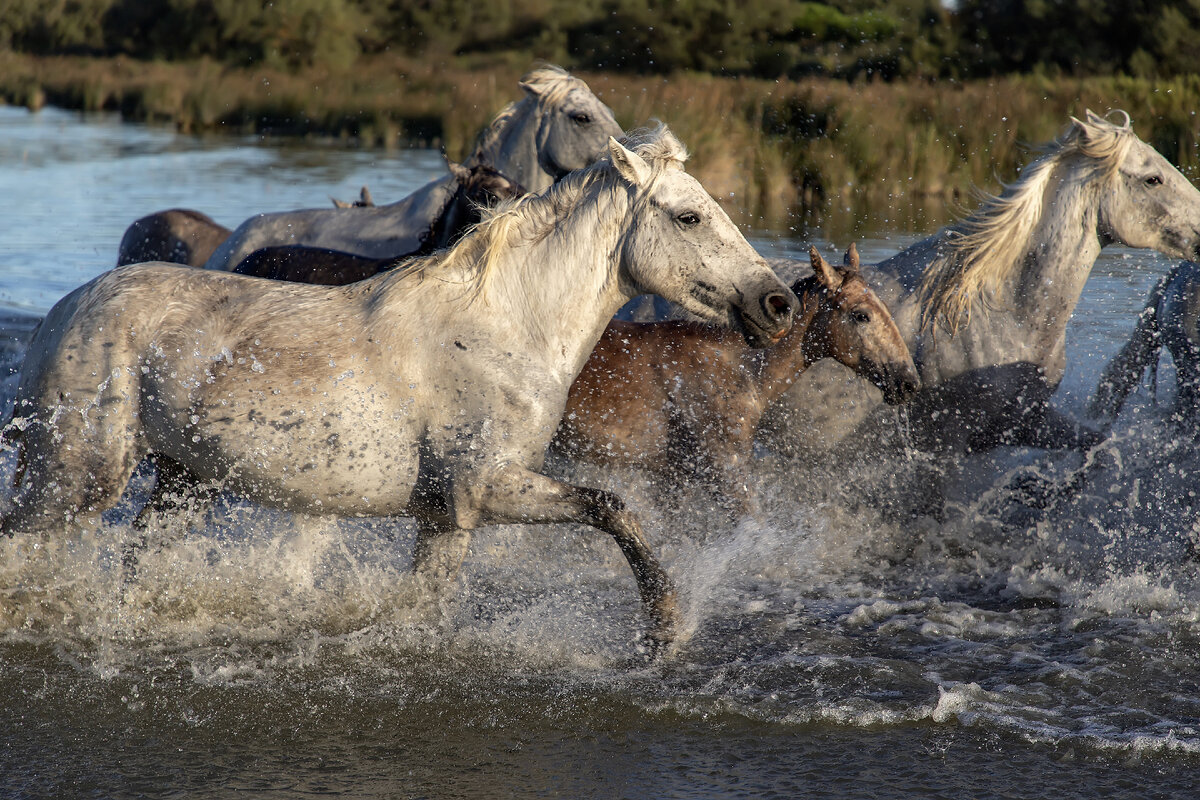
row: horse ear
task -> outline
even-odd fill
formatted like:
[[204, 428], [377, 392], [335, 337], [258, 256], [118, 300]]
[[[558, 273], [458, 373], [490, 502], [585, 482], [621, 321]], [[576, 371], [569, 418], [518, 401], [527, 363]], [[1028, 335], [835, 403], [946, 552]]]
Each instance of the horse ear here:
[[812, 267], [815, 275], [820, 283], [829, 291], [835, 291], [841, 286], [842, 278], [837, 272], [820, 254], [815, 245], [811, 245], [809, 254]]
[[1108, 122], [1104, 118], [1089, 109], [1085, 109], [1085, 119], [1081, 120], [1073, 116], [1070, 118], [1073, 125], [1082, 137], [1086, 141], [1094, 137], [1097, 132], [1096, 128]]
[[610, 136], [609, 141], [609, 149], [612, 163], [622, 177], [631, 184], [638, 187], [646, 185], [650, 179], [651, 170], [649, 166], [641, 156], [625, 147], [614, 138]]
[[532, 97], [536, 99], [540, 97], [543, 87], [540, 86], [531, 82], [521, 81], [519, 83], [520, 88]]
[[843, 262], [844, 266], [853, 271], [858, 271], [860, 266], [860, 261], [858, 252], [855, 243], [852, 242], [844, 255]]

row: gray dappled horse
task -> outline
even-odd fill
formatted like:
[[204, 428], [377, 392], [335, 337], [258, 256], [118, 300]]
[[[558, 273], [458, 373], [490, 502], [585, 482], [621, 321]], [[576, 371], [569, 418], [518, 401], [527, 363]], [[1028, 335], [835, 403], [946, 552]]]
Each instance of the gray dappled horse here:
[[525, 194], [524, 188], [484, 164], [468, 168], [448, 161], [448, 166], [457, 183], [457, 188], [429, 229], [421, 238], [421, 244], [416, 251], [382, 258], [375, 258], [329, 249], [294, 245], [270, 247], [254, 251], [231, 271], [240, 274], [276, 280], [286, 280], [327, 285], [342, 285], [367, 278], [385, 270], [398, 267], [407, 259], [430, 254], [455, 243], [475, 224], [479, 222], [484, 209]]
[[[483, 163], [537, 194], [570, 171], [587, 166], [602, 152], [608, 137], [622, 134], [610, 111], [581, 80], [554, 66], [532, 71], [520, 81], [526, 97], [504, 109], [482, 135], [474, 153], [463, 164], [468, 168]], [[456, 186], [453, 176], [433, 181], [398, 203], [363, 208], [317, 209], [261, 214], [244, 221], [204, 265], [209, 269], [231, 270], [253, 251], [269, 246], [300, 245], [320, 247], [378, 258], [414, 251]]]
[[[978, 211], [864, 272], [893, 314], [920, 371], [922, 387], [908, 408], [916, 446], [934, 452], [966, 452], [1005, 444], [1052, 448], [1088, 448], [1102, 439], [1101, 435], [1051, 408], [1050, 399], [1065, 372], [1065, 329], [1101, 248], [1112, 243], [1153, 249], [1173, 257], [1192, 258], [1200, 245], [1200, 192], [1156, 151], [1135, 135], [1125, 114], [1117, 125], [1088, 111], [1085, 120], [1076, 120], [999, 196], [985, 198]], [[845, 439], [879, 406], [879, 397], [840, 369], [819, 364], [799, 378], [769, 419], [774, 442], [790, 428], [800, 433], [816, 428], [825, 432], [822, 449]]]
[[139, 462], [152, 455], [159, 469], [154, 494], [142, 513], [170, 510], [180, 488], [210, 482], [262, 504], [301, 512], [359, 516], [412, 515], [419, 524], [413, 567], [434, 587], [454, 577], [467, 550], [470, 530], [489, 524], [571, 522], [592, 525], [612, 535], [630, 564], [652, 621], [651, 641], [662, 644], [675, 636], [676, 591], [644, 539], [639, 523], [613, 493], [568, 485], [540, 474], [546, 449], [563, 413], [569, 388], [616, 309], [637, 293], [661, 293], [704, 319], [732, 326], [760, 347], [782, 336], [792, 323], [795, 299], [714, 201], [682, 167], [686, 152], [664, 126], [627, 148], [612, 140], [608, 157], [568, 176], [544, 193], [502, 205], [455, 247], [344, 288], [280, 282], [154, 263], [115, 268], [57, 302], [35, 334], [19, 376], [14, 413], [5, 436], [20, 447], [13, 497], [0, 522], [3, 533], [59, 534], [74, 519], [90, 524], [116, 503]]
[[1165, 346], [1172, 356], [1176, 369], [1176, 387], [1175, 412], [1182, 421], [1194, 424], [1200, 411], [1200, 263], [1185, 260], [1178, 265], [1154, 287], [1129, 339], [1104, 370], [1088, 409], [1090, 415], [1109, 424], [1118, 415], [1128, 395], [1139, 382], [1148, 366], [1156, 377], [1160, 349]]

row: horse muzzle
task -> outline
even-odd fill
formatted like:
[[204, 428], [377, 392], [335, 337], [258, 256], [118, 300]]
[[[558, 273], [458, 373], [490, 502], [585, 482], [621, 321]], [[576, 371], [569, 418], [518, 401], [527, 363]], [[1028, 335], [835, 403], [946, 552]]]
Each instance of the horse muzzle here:
[[736, 319], [740, 322], [739, 329], [750, 347], [762, 348], [776, 343], [784, 337], [791, 328], [798, 304], [794, 293], [782, 288], [778, 290], [772, 290], [763, 294], [757, 304], [749, 305], [740, 309]]
[[884, 401], [889, 405], [900, 405], [911, 401], [921, 387], [921, 381], [914, 367], [910, 365], [905, 365], [900, 368], [885, 368], [880, 370], [879, 379], [872, 382], [883, 392]]

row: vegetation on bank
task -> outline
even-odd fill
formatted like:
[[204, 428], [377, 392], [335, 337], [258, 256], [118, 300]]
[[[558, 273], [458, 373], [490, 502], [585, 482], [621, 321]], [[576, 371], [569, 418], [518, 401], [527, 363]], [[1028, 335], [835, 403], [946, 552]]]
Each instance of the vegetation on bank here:
[[428, 0], [0, 0], [0, 49], [35, 55], [127, 56], [144, 60], [192, 60], [208, 58], [239, 67], [254, 64], [286, 69], [314, 67], [347, 68], [361, 58], [390, 53], [429, 58], [514, 56], [526, 62], [538, 56], [575, 69], [664, 75], [682, 70], [773, 79], [809, 76], [966, 79], [1029, 71], [1073, 75], [1127, 74], [1146, 78], [1200, 72], [1200, 3], [1171, 0], [828, 0], [754, 0]]
[[129, 120], [171, 123], [188, 132], [224, 131], [333, 137], [371, 147], [431, 143], [460, 158], [493, 114], [518, 95], [515, 80], [539, 58], [564, 65], [586, 78], [627, 127], [661, 119], [671, 124], [693, 151], [693, 169], [731, 209], [780, 225], [791, 211], [814, 212], [837, 204], [903, 211], [928, 205], [936, 216], [975, 186], [993, 190], [1031, 156], [1020, 145], [1048, 140], [1063, 128], [1070, 114], [1121, 108], [1131, 113], [1139, 132], [1186, 171], [1196, 173], [1200, 74], [1200, 4], [1153, 0], [828, 0], [489, 0], [23, 0], [0, 0], [0, 100], [35, 108], [45, 103], [83, 110], [118, 110]]
[[[1125, 77], [1055, 78], [1033, 75], [971, 81], [844, 81], [814, 77], [780, 81], [679, 72], [668, 77], [580, 71], [581, 75], [612, 108], [625, 128], [661, 120], [668, 122], [693, 151], [691, 170], [733, 211], [770, 228], [793, 223], [795, 214], [818, 214], [832, 207], [899, 215], [902, 222], [925, 209], [937, 220], [959, 207], [972, 207], [971, 187], [994, 190], [1032, 157], [1026, 146], [1049, 140], [1063, 129], [1070, 115], [1120, 108], [1130, 112], [1137, 131], [1192, 177], [1200, 176], [1199, 123], [1200, 75], [1155, 80]], [[385, 56], [360, 60], [354, 70], [234, 68], [206, 59], [185, 63], [145, 62], [127, 58], [37, 57], [0, 53], [0, 101], [36, 108], [46, 103], [84, 111], [117, 110], [128, 120], [169, 123], [185, 131], [324, 137], [364, 146], [433, 145], [460, 159], [468, 152], [478, 131], [508, 102], [519, 97], [517, 81], [531, 63], [501, 57], [482, 64]]]

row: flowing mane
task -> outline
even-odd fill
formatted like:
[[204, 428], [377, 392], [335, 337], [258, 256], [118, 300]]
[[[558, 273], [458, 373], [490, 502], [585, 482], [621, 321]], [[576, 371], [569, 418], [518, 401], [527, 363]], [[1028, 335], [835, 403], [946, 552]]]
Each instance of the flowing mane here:
[[1088, 111], [1086, 123], [1073, 118], [1067, 130], [1052, 142], [1040, 148], [1042, 155], [1023, 169], [1015, 183], [1005, 186], [1001, 195], [982, 194], [981, 206], [965, 220], [945, 230], [938, 257], [925, 273], [919, 291], [922, 310], [922, 329], [941, 322], [953, 333], [968, 315], [975, 301], [991, 293], [1020, 268], [1028, 249], [1031, 235], [1041, 219], [1044, 204], [1043, 194], [1056, 168], [1072, 156], [1079, 155], [1096, 162], [1093, 169], [1101, 173], [1102, 179], [1111, 180], [1136, 139], [1125, 111], [1111, 112], [1123, 119], [1118, 125]]
[[[502, 254], [510, 249], [516, 236], [521, 235], [526, 241], [535, 242], [551, 234], [557, 222], [590, 198], [598, 198], [603, 191], [618, 189], [617, 172], [608, 155], [603, 155], [589, 167], [571, 172], [540, 195], [528, 194], [501, 202], [492, 208], [483, 210], [481, 221], [455, 245], [443, 252], [412, 261], [389, 273], [395, 279], [418, 273], [427, 276], [447, 271], [468, 275], [471, 297], [480, 295]], [[688, 155], [685, 147], [664, 124], [655, 128], [630, 132], [620, 141], [648, 162], [652, 170], [651, 183], [666, 170], [681, 168]]]
[[[586, 83], [560, 67], [552, 65], [546, 65], [531, 71], [521, 78], [519, 84], [523, 89], [534, 91], [539, 109], [561, 104], [570, 91], [577, 88], [587, 89]], [[516, 115], [522, 103], [527, 102], [528, 97], [508, 104], [479, 135], [474, 151], [464, 164], [470, 167], [480, 163], [492, 165], [502, 144], [502, 135], [507, 125]]]

